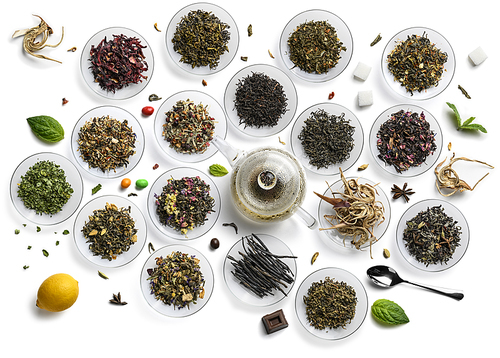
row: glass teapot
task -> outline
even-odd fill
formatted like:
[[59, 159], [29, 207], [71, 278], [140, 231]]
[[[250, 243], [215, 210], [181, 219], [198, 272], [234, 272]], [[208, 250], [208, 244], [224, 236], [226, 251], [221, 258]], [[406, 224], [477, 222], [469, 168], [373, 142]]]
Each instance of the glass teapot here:
[[306, 192], [306, 176], [304, 168], [294, 156], [285, 150], [273, 147], [262, 147], [247, 151], [243, 151], [236, 149], [220, 137], [215, 136], [212, 142], [228, 160], [232, 168], [230, 183], [230, 189], [232, 200], [239, 211], [246, 217], [254, 221], [267, 223], [281, 221], [287, 219], [296, 213], [310, 229], [316, 224], [316, 219], [307, 212], [300, 206], [304, 200]]

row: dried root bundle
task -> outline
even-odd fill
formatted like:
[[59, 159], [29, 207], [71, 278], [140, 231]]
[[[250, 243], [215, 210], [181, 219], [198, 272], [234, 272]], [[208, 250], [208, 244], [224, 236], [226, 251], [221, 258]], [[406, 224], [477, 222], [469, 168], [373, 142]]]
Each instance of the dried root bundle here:
[[[459, 191], [462, 192], [466, 190], [472, 191], [477, 185], [480, 181], [482, 181], [489, 173], [485, 175], [480, 179], [476, 183], [472, 188], [464, 180], [460, 179], [456, 171], [452, 169], [452, 165], [456, 162], [461, 160], [466, 161], [479, 163], [487, 166], [493, 169], [494, 167], [482, 161], [469, 159], [464, 157], [455, 158], [455, 152], [450, 160], [448, 164], [441, 168], [447, 158], [437, 165], [435, 169], [436, 179], [436, 186], [440, 194], [447, 197], [452, 195]], [[452, 190], [448, 193], [443, 193], [442, 189]]]
[[[39, 15], [33, 15], [40, 19], [40, 24], [32, 28], [20, 30], [15, 31], [11, 38], [15, 38], [20, 36], [24, 36], [23, 43], [23, 47], [26, 52], [31, 55], [38, 58], [54, 61], [59, 63], [63, 63], [62, 62], [45, 56], [40, 54], [34, 53], [41, 50], [46, 47], [50, 47], [54, 48], [58, 46], [62, 42], [64, 35], [64, 26], [62, 29], [62, 34], [59, 43], [52, 45], [46, 43], [48, 39], [49, 35], [54, 34], [52, 29]], [[39, 35], [43, 36], [40, 42], [36, 40]]]

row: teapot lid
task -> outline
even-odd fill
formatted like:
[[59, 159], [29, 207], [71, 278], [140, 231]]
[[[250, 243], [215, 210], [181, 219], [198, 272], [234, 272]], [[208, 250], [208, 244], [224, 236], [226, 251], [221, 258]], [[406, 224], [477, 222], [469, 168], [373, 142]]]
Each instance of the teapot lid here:
[[282, 149], [271, 147], [263, 147], [249, 152], [238, 161], [233, 171], [232, 185], [234, 185], [233, 191], [236, 191], [237, 198], [246, 209], [258, 215], [269, 216], [287, 216], [292, 215], [296, 208], [301, 205], [305, 196], [305, 172], [302, 166], [292, 154]]

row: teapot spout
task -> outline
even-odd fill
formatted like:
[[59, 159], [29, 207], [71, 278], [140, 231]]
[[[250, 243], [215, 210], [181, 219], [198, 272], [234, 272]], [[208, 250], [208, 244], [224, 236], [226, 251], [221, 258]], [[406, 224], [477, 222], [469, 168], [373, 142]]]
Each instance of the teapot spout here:
[[236, 162], [240, 159], [241, 151], [236, 149], [233, 147], [227, 142], [219, 136], [215, 135], [211, 142], [226, 158], [231, 166], [232, 167], [234, 166]]

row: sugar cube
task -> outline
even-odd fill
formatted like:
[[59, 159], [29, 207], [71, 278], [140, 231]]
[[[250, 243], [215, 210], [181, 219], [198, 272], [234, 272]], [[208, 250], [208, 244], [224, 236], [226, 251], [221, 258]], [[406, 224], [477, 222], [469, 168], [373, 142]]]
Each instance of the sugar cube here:
[[366, 90], [368, 91], [359, 91], [358, 94], [358, 104], [360, 107], [364, 106], [368, 106], [373, 104], [373, 95], [371, 90]]
[[477, 48], [469, 54], [469, 57], [470, 59], [473, 63], [476, 66], [480, 64], [486, 60], [488, 56], [486, 54], [482, 48], [480, 47]]
[[354, 77], [360, 80], [365, 81], [368, 77], [370, 73], [371, 69], [371, 66], [369, 66], [361, 62], [359, 62], [356, 67], [354, 71]]

